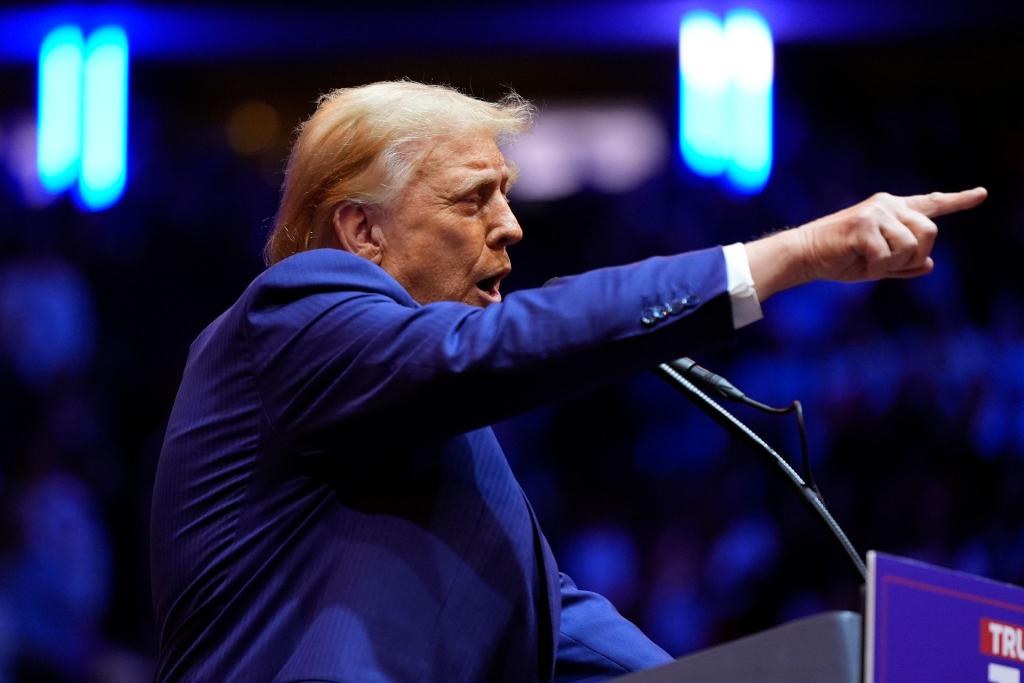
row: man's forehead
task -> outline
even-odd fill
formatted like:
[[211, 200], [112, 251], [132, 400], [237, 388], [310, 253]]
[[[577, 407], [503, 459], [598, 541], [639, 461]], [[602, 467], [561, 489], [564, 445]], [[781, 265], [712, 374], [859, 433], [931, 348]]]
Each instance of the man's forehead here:
[[458, 172], [462, 173], [495, 171], [501, 173], [509, 173], [510, 169], [498, 145], [489, 134], [477, 134], [463, 137], [446, 137], [438, 139], [431, 147], [423, 160], [421, 168], [436, 171]]

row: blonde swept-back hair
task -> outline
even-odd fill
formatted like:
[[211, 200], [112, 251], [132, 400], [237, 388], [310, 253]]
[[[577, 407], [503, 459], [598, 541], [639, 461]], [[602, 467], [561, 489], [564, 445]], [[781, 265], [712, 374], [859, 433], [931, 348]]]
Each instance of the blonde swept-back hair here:
[[488, 131], [500, 145], [530, 127], [535, 107], [512, 91], [495, 104], [470, 97], [452, 88], [409, 81], [389, 81], [348, 88], [339, 88], [320, 97], [315, 113], [300, 126], [288, 160], [279, 208], [263, 254], [268, 266], [303, 250], [339, 245], [333, 231], [333, 213], [344, 202], [386, 207], [401, 191], [411, 175], [423, 146], [418, 143], [434, 138], [481, 129]]

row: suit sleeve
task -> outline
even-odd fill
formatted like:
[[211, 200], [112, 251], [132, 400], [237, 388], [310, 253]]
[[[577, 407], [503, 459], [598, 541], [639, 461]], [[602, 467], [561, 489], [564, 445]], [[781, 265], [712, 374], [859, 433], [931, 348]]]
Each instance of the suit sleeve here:
[[593, 271], [561, 279], [545, 288], [513, 292], [501, 303], [482, 308], [451, 302], [417, 305], [394, 280], [374, 264], [338, 250], [320, 250], [295, 256], [266, 271], [244, 297], [246, 344], [266, 416], [278, 434], [299, 451], [316, 451], [335, 433], [349, 437], [360, 432], [390, 438], [448, 436], [473, 429], [598, 386], [728, 338], [733, 332], [722, 249], [716, 248]]
[[579, 589], [570, 577], [560, 572], [561, 615], [555, 677], [558, 682], [603, 680], [672, 662], [672, 657], [647, 637], [631, 622], [622, 616], [608, 600], [599, 594]]

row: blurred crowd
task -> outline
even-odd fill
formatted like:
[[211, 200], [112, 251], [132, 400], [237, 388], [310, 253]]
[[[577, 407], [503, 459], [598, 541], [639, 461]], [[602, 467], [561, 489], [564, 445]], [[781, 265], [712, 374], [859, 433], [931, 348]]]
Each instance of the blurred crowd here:
[[[682, 349], [759, 400], [780, 405], [798, 397], [805, 405], [812, 462], [824, 496], [858, 548], [887, 551], [1011, 582], [1024, 583], [1024, 529], [1017, 507], [1024, 484], [1024, 281], [1018, 277], [1024, 237], [1024, 124], [1000, 106], [996, 78], [940, 89], [926, 61], [911, 49], [885, 46], [870, 64], [805, 48], [780, 54], [777, 98], [775, 170], [763, 194], [744, 199], [686, 174], [670, 156], [638, 186], [613, 193], [585, 186], [558, 200], [512, 200], [527, 237], [515, 250], [507, 291], [539, 285], [554, 276], [670, 252], [744, 240], [840, 209], [878, 190], [909, 193], [988, 186], [991, 200], [978, 211], [941, 221], [935, 274], [919, 280], [850, 286], [824, 283], [785, 293], [765, 303], [765, 320], [743, 330], [724, 349]], [[148, 517], [153, 477], [165, 424], [190, 342], [262, 269], [260, 250], [276, 205], [291, 119], [282, 115], [275, 145], [246, 147], [228, 114], [182, 120], [165, 113], [166, 99], [142, 93], [133, 100], [129, 188], [118, 206], [99, 214], [81, 213], [67, 197], [45, 198], [31, 187], [24, 142], [32, 127], [24, 105], [0, 100], [0, 574], [0, 681], [89, 681], [121, 683], [149, 680], [156, 641], [148, 585]], [[733, 440], [652, 373], [498, 424], [498, 435], [539, 516], [561, 565], [583, 587], [601, 592], [675, 656], [826, 608], [859, 610], [858, 581], [821, 529], [766, 461]], [[795, 423], [735, 408], [736, 413], [791, 459], [799, 453]], [[674, 127], [672, 92], [640, 98], [668, 132]], [[874, 87], [870, 96], [843, 97], [851, 83]]]

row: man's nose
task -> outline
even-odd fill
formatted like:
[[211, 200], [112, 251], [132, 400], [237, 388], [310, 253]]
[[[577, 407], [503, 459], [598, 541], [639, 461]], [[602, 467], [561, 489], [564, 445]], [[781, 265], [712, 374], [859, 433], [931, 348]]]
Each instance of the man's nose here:
[[494, 249], [507, 248], [519, 242], [523, 236], [522, 230], [518, 223], [513, 219], [510, 223], [506, 223], [491, 230], [488, 235], [487, 242], [488, 247]]
[[488, 233], [486, 241], [488, 247], [492, 249], [506, 248], [519, 242], [523, 237], [523, 232], [517, 220], [511, 210], [506, 204], [497, 222]]

